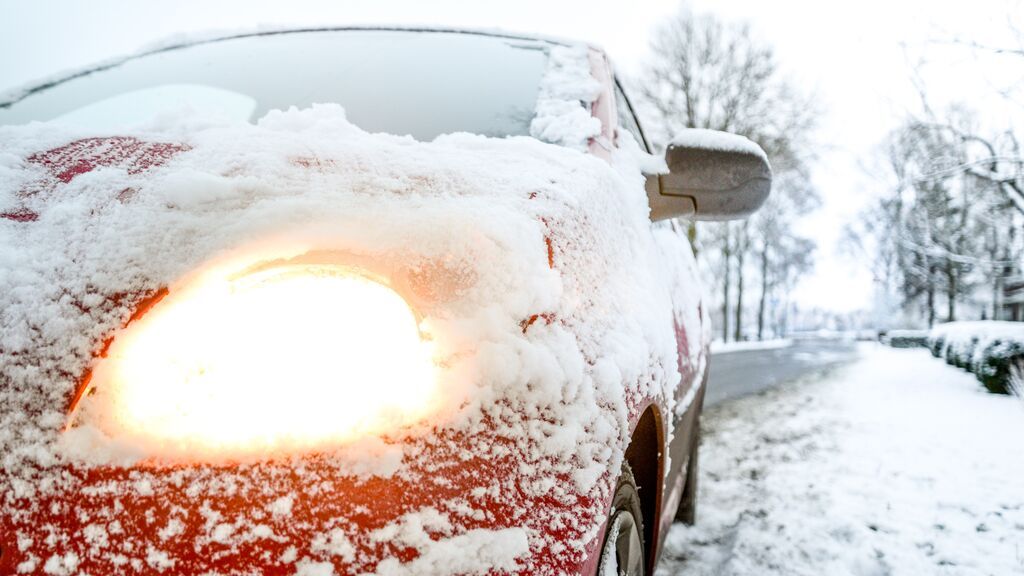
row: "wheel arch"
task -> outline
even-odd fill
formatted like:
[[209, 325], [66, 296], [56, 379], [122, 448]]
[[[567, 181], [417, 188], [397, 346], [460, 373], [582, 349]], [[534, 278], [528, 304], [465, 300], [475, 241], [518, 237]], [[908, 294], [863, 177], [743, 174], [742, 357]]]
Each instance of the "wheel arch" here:
[[645, 408], [633, 430], [624, 458], [632, 470], [640, 498], [643, 517], [643, 532], [647, 558], [646, 565], [648, 575], [654, 573], [656, 559], [660, 513], [664, 479], [665, 451], [665, 430], [663, 417], [656, 404], [652, 403]]

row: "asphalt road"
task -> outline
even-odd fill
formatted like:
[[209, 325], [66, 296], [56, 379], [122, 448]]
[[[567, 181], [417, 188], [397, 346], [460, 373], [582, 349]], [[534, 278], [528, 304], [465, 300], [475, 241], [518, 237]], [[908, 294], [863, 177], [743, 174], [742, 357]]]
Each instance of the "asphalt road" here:
[[816, 339], [794, 340], [791, 346], [774, 349], [725, 352], [711, 354], [709, 381], [705, 399], [705, 406], [709, 406], [755, 393], [813, 372], [849, 362], [857, 357], [856, 341], [840, 339]]

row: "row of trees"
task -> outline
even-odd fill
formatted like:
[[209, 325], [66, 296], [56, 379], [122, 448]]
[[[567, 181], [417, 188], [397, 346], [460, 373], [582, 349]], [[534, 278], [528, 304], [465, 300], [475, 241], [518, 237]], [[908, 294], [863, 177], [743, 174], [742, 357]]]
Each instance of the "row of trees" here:
[[759, 144], [767, 153], [774, 171], [773, 192], [765, 207], [750, 219], [734, 222], [693, 224], [690, 230], [691, 240], [707, 266], [717, 297], [715, 325], [720, 328], [722, 340], [741, 340], [753, 335], [760, 339], [785, 332], [788, 321], [788, 296], [800, 277], [812, 268], [815, 242], [796, 233], [794, 223], [818, 206], [820, 199], [808, 172], [814, 157], [812, 134], [819, 112], [811, 96], [799, 91], [781, 73], [771, 48], [755, 38], [746, 24], [724, 22], [710, 15], [697, 15], [685, 9], [659, 29], [652, 40], [652, 56], [640, 80], [641, 110], [662, 132], [650, 135], [655, 142], [665, 143], [682, 128], [702, 128], [738, 133]]
[[[847, 245], [872, 263], [872, 270], [885, 314], [903, 324], [925, 324], [962, 319], [1003, 319], [1006, 315], [1003, 299], [1005, 282], [1019, 276], [1024, 258], [1024, 153], [1011, 119], [1007, 118], [1001, 127], [986, 132], [975, 112], [960, 104], [939, 112], [932, 109], [922, 88], [922, 112], [910, 115], [891, 133], [881, 153], [881, 172], [889, 175], [887, 189], [847, 231]], [[1020, 56], [1020, 71], [1024, 71], [1024, 45], [1014, 53]]]

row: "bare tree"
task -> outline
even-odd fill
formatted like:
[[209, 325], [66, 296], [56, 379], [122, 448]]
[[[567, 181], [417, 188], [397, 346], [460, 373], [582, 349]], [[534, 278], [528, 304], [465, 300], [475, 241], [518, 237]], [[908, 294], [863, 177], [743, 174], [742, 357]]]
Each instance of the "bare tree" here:
[[1015, 128], [1021, 126], [1020, 117], [1014, 114], [1024, 106], [1024, 91], [1018, 79], [1024, 70], [1024, 35], [1010, 16], [1010, 45], [995, 46], [989, 40], [957, 39], [952, 42], [986, 61], [997, 58], [1003, 72], [993, 85], [993, 96], [1014, 104], [1001, 113], [986, 109], [985, 115], [997, 128], [984, 130], [969, 106], [961, 104], [938, 110], [929, 99], [929, 91], [919, 68], [912, 69], [910, 76], [920, 96], [920, 110], [911, 114], [894, 132], [888, 143], [889, 166], [897, 184], [870, 209], [874, 217], [885, 222], [873, 230], [861, 223], [862, 232], [874, 235], [876, 269], [895, 258], [897, 280], [886, 286], [902, 295], [905, 311], [921, 308], [929, 326], [938, 319], [938, 298], [945, 296], [945, 319], [950, 320], [965, 316], [964, 307], [971, 316], [998, 319], [1002, 316], [1002, 296], [1005, 279], [1020, 274], [1024, 264], [1024, 158]]
[[772, 295], [784, 286], [792, 287], [800, 277], [813, 267], [814, 242], [798, 236], [792, 232], [797, 220], [818, 206], [818, 196], [810, 186], [810, 176], [799, 170], [784, 170], [775, 178], [777, 191], [760, 211], [751, 218], [752, 249], [760, 280], [760, 294], [757, 307], [757, 339], [764, 339], [768, 327], [778, 336], [780, 332], [777, 326], [769, 326], [768, 318], [777, 318], [775, 307], [769, 306]]
[[890, 191], [868, 208], [859, 222], [850, 226], [848, 239], [872, 237], [877, 281], [883, 269], [886, 288], [900, 294], [905, 312], [919, 310], [929, 327], [939, 319], [940, 297], [945, 299], [945, 320], [950, 321], [963, 317], [959, 304], [972, 302], [979, 287], [987, 287], [991, 295], [991, 307], [976, 306], [972, 313], [985, 317], [999, 318], [1002, 281], [1016, 269], [1024, 251], [1019, 232], [1022, 226], [1021, 214], [1014, 209], [1012, 196], [986, 173], [978, 173], [971, 166], [976, 139], [963, 136], [977, 132], [971, 115], [961, 105], [950, 109], [941, 116], [931, 111], [928, 123], [912, 117], [893, 132], [884, 149], [893, 180]]
[[[779, 214], [792, 208], [813, 206], [818, 194], [809, 183], [807, 164], [814, 158], [810, 135], [819, 113], [812, 99], [796, 90], [779, 71], [772, 48], [755, 38], [747, 23], [727, 23], [707, 14], [694, 14], [685, 8], [656, 32], [651, 45], [652, 55], [639, 86], [643, 101], [642, 111], [660, 131], [652, 135], [656, 142], [666, 143], [674, 133], [686, 128], [703, 128], [739, 133], [758, 143], [767, 152], [777, 179], [770, 204], [778, 197], [806, 196], [810, 201], [779, 200], [773, 210], [774, 225], [761, 225], [756, 217], [748, 223], [706, 223], [690, 228], [702, 250], [714, 252], [716, 283], [721, 289], [722, 339], [732, 338], [743, 339], [748, 272], [761, 273], [761, 301], [766, 299], [765, 291], [774, 288], [776, 282], [764, 279], [765, 259], [770, 259], [773, 269], [788, 266], [783, 252], [774, 250], [781, 238], [792, 238], [794, 216]], [[758, 320], [760, 336], [764, 334], [764, 303], [759, 301]], [[804, 262], [792, 269], [801, 273], [808, 269]], [[735, 306], [730, 302], [735, 287]], [[787, 173], [800, 176], [787, 179]]]

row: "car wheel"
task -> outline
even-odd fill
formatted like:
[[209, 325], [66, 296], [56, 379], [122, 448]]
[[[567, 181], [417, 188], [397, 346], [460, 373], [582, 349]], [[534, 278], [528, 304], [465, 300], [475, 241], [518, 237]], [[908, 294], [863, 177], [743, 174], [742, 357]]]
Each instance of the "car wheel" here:
[[645, 572], [646, 555], [643, 539], [643, 519], [640, 500], [634, 477], [628, 464], [624, 463], [622, 471], [616, 487], [601, 553], [597, 576], [643, 576]]

